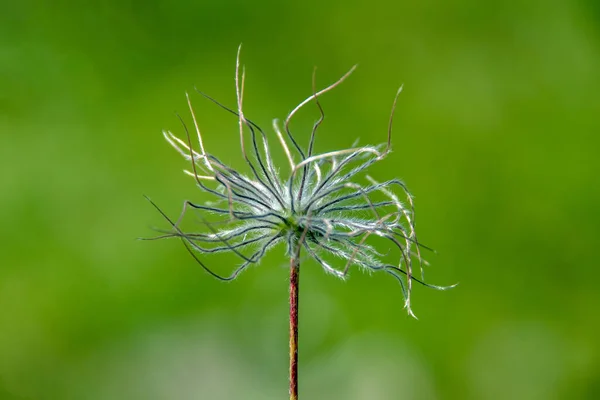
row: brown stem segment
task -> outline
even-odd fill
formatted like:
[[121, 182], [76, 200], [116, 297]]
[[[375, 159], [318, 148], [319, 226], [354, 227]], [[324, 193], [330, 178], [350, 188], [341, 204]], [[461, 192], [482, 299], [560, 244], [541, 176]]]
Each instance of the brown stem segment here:
[[290, 400], [298, 400], [298, 375], [297, 371], [298, 359], [298, 312], [299, 278], [299, 259], [296, 257], [292, 257], [290, 264], [290, 340], [290, 358], [289, 381], [289, 388]]

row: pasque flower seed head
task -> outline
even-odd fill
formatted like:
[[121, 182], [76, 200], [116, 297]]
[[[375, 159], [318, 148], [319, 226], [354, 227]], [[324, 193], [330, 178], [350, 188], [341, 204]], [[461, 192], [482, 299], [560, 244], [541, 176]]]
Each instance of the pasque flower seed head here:
[[[259, 262], [270, 249], [281, 243], [286, 246], [289, 258], [298, 258], [303, 251], [329, 274], [345, 279], [353, 265], [365, 270], [387, 273], [399, 281], [404, 298], [404, 305], [411, 316], [411, 290], [413, 281], [429, 287], [442, 290], [450, 288], [426, 284], [422, 279], [424, 261], [421, 256], [421, 248], [429, 249], [418, 241], [415, 229], [415, 215], [413, 197], [403, 182], [395, 178], [379, 182], [368, 175], [368, 169], [391, 153], [393, 116], [401, 86], [394, 99], [387, 134], [387, 142], [378, 146], [367, 145], [316, 154], [314, 150], [315, 138], [325, 115], [318, 98], [339, 85], [355, 70], [354, 66], [336, 82], [317, 92], [313, 81], [313, 93], [290, 112], [280, 128], [277, 120], [273, 121], [274, 138], [245, 116], [242, 108], [245, 73], [240, 67], [238, 50], [235, 75], [237, 104], [235, 110], [226, 107], [207, 95], [200, 94], [238, 117], [241, 154], [251, 171], [250, 176], [237, 171], [206, 150], [200, 129], [189, 98], [186, 94], [198, 142], [196, 150], [184, 121], [185, 139], [181, 139], [169, 131], [163, 132], [165, 139], [190, 163], [191, 169], [184, 171], [193, 178], [198, 188], [212, 196], [214, 201], [202, 204], [185, 201], [181, 217], [175, 222], [152, 203], [170, 223], [172, 230], [157, 238], [178, 237], [196, 261], [212, 276], [225, 281], [236, 279], [247, 267]], [[290, 123], [295, 114], [309, 102], [315, 102], [321, 115], [313, 126], [307, 148], [301, 146], [291, 131]], [[204, 255], [229, 251], [239, 257], [241, 261], [229, 276], [217, 274], [205, 264]], [[204, 230], [199, 232], [183, 232], [179, 221], [190, 208], [223, 217], [218, 223], [203, 221]], [[284, 176], [274, 163], [271, 154], [271, 147], [276, 140], [289, 164], [289, 172]], [[373, 241], [378, 238], [386, 241], [396, 259], [395, 264], [384, 261], [385, 255], [376, 249]], [[421, 280], [414, 276], [413, 261], [419, 265]]]

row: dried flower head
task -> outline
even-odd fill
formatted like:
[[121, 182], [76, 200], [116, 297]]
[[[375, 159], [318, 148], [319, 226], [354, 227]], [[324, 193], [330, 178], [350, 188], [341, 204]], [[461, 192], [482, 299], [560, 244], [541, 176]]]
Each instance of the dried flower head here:
[[[400, 283], [408, 313], [413, 316], [410, 300], [413, 281], [442, 291], [449, 288], [424, 283], [422, 277], [424, 261], [421, 256], [421, 248], [430, 249], [420, 243], [416, 236], [413, 197], [403, 182], [394, 178], [380, 183], [366, 173], [370, 166], [390, 155], [393, 116], [401, 86], [394, 99], [387, 134], [387, 142], [378, 146], [362, 146], [318, 154], [314, 154], [315, 137], [325, 115], [318, 98], [341, 83], [354, 71], [356, 65], [336, 82], [317, 92], [313, 81], [313, 93], [290, 112], [284, 122], [282, 132], [277, 120], [273, 120], [273, 129], [289, 164], [289, 173], [284, 179], [272, 160], [268, 135], [256, 124], [245, 117], [242, 105], [245, 73], [240, 68], [238, 48], [235, 77], [237, 104], [236, 110], [230, 109], [203, 93], [199, 93], [238, 117], [241, 152], [251, 171], [250, 177], [235, 170], [207, 151], [189, 98], [186, 94], [198, 141], [198, 150], [194, 149], [189, 132], [183, 121], [187, 139], [182, 140], [169, 131], [163, 132], [165, 138], [192, 166], [184, 172], [192, 177], [201, 190], [213, 196], [216, 201], [202, 204], [185, 201], [181, 216], [175, 222], [152, 203], [171, 225], [171, 230], [156, 238], [179, 237], [196, 261], [212, 276], [225, 281], [234, 280], [248, 267], [259, 262], [268, 251], [280, 243], [285, 243], [289, 258], [298, 259], [302, 251], [319, 264], [326, 272], [344, 280], [353, 264], [367, 271], [382, 271], [394, 277]], [[290, 123], [295, 114], [312, 100], [316, 103], [321, 116], [313, 126], [307, 149], [302, 147], [291, 132]], [[241, 259], [241, 264], [228, 276], [222, 276], [210, 269], [198, 255], [230, 251]], [[215, 224], [202, 217], [204, 232], [184, 232], [180, 227], [180, 221], [189, 208], [224, 217]], [[378, 238], [387, 241], [398, 255], [396, 264], [383, 261], [384, 256], [371, 242]], [[413, 276], [413, 260], [417, 261], [421, 274], [421, 280]], [[366, 184], [356, 180], [361, 175], [365, 176]], [[244, 139], [249, 134], [249, 150]], [[337, 268], [332, 261], [328, 258], [337, 259]]]

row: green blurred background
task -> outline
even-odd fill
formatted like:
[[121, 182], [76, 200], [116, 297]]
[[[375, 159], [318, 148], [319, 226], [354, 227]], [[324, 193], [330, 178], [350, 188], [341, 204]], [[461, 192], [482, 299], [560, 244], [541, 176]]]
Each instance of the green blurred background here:
[[[305, 262], [301, 279], [300, 388], [302, 399], [600, 399], [600, 378], [599, 213], [600, 8], [597, 0], [500, 2], [456, 1], [284, 2], [280, 1], [215, 1], [1, 2], [0, 20], [0, 399], [149, 399], [287, 399], [287, 264], [282, 247], [234, 283], [224, 284], [207, 276], [176, 241], [140, 242], [135, 237], [153, 235], [152, 227], [165, 227], [164, 221], [141, 195], [147, 194], [171, 215], [178, 215], [183, 199], [206, 200], [181, 171], [185, 163], [160, 136], [163, 128], [182, 134], [175, 112], [189, 120], [184, 93], [196, 86], [231, 106], [235, 104], [233, 77], [236, 48], [241, 41], [246, 72], [245, 113], [269, 131], [272, 118], [282, 118], [311, 92], [312, 66], [318, 66], [317, 82], [324, 87], [357, 63], [359, 68], [345, 84], [322, 98], [327, 117], [317, 140], [318, 152], [348, 146], [359, 136], [362, 144], [384, 142], [390, 105], [397, 87], [404, 82], [396, 120], [394, 154], [371, 172], [377, 179], [403, 178], [416, 196], [419, 238], [438, 250], [427, 277], [433, 284], [461, 283], [449, 293], [416, 287], [413, 302], [419, 321], [406, 317], [398, 285], [386, 275], [354, 273], [346, 283], [325, 275], [317, 264]], [[236, 119], [199, 96], [192, 96], [208, 150], [239, 166]], [[318, 113], [308, 106], [294, 122], [304, 141]], [[214, 257], [210, 264], [223, 273], [234, 267], [229, 259]]]

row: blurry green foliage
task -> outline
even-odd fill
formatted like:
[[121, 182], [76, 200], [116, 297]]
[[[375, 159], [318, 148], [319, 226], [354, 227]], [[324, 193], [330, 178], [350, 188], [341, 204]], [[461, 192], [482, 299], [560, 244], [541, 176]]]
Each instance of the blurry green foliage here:
[[[10, 399], [283, 399], [287, 389], [287, 266], [281, 250], [231, 284], [219, 283], [202, 272], [175, 241], [136, 242], [135, 237], [152, 235], [151, 226], [166, 226], [141, 194], [147, 194], [175, 216], [185, 198], [202, 201], [191, 180], [181, 173], [184, 164], [162, 139], [160, 129], [180, 130], [175, 111], [187, 118], [184, 92], [197, 87], [230, 105], [234, 104], [233, 68], [237, 44], [244, 42], [243, 61], [247, 68], [245, 113], [269, 131], [272, 118], [281, 118], [311, 92], [311, 72], [316, 64], [319, 86], [330, 83], [356, 62], [361, 66], [349, 81], [321, 99], [327, 116], [317, 141], [317, 151], [349, 146], [358, 136], [363, 144], [383, 142], [392, 97], [400, 83], [405, 84], [396, 119], [394, 154], [372, 174], [379, 179], [402, 177], [416, 196], [419, 238], [440, 252], [429, 257], [428, 281], [440, 284], [461, 283], [450, 293], [417, 288], [412, 302], [420, 321], [406, 317], [399, 287], [384, 277], [356, 273], [345, 283], [324, 275], [318, 265], [304, 264], [301, 288], [300, 391], [304, 399], [600, 399], [600, 305], [597, 251], [599, 243], [600, 22], [597, 1], [553, 1], [495, 2], [461, 1], [289, 2], [260, 1], [118, 2], [31, 1], [7, 2], [0, 7], [0, 255], [0, 397]], [[209, 149], [227, 162], [239, 160], [235, 118], [196, 95], [193, 99]], [[318, 113], [307, 108], [295, 122], [305, 140]], [[233, 268], [232, 259], [216, 257], [210, 264], [224, 272]]]

